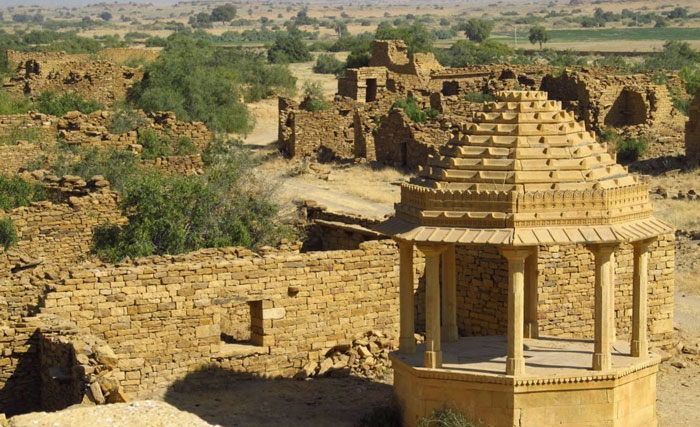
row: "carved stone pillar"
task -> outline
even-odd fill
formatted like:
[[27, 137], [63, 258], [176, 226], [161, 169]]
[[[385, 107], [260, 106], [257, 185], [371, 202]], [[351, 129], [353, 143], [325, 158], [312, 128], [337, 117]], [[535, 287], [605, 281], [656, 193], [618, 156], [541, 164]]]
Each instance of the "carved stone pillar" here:
[[525, 269], [525, 260], [534, 250], [530, 248], [501, 248], [500, 252], [508, 261], [508, 275], [509, 279], [508, 286], [508, 348], [506, 364], [506, 375], [520, 375], [524, 374], [525, 368], [525, 363], [523, 353], [524, 319], [524, 291]]
[[402, 241], [398, 241], [400, 258], [400, 275], [399, 280], [400, 284], [399, 288], [400, 292], [400, 333], [399, 348], [400, 352], [406, 354], [415, 353], [416, 346], [414, 332], [415, 334], [414, 313], [414, 279], [413, 256], [413, 243]]
[[426, 283], [426, 327], [425, 350], [425, 367], [434, 369], [442, 366], [440, 311], [440, 255], [445, 250], [445, 245], [419, 245], [418, 249], [425, 254], [426, 260], [426, 267], [425, 271]]
[[631, 356], [636, 357], [646, 357], [648, 353], [647, 324], [648, 272], [648, 248], [651, 241], [633, 242], [634, 253], [633, 290], [633, 312], [632, 327]]
[[442, 284], [441, 303], [442, 311], [442, 327], [441, 329], [443, 340], [449, 342], [457, 341], [459, 339], [457, 325], [457, 312], [456, 271], [456, 260], [455, 245], [451, 245], [446, 248], [442, 255]]
[[537, 308], [538, 300], [538, 251], [536, 247], [526, 259], [525, 264], [525, 308], [524, 314], [525, 318], [524, 323], [524, 336], [527, 338], [538, 338], [538, 312]]
[[595, 338], [593, 360], [593, 369], [598, 371], [610, 369], [611, 365], [611, 335], [612, 322], [610, 298], [611, 274], [612, 263], [611, 259], [613, 252], [617, 245], [605, 244], [599, 244], [588, 247], [594, 253], [595, 263]]

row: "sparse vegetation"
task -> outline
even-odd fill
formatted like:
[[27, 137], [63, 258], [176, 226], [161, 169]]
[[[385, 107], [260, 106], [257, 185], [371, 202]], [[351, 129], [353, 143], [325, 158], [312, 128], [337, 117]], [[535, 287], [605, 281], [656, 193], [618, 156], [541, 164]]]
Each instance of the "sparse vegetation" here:
[[465, 99], [470, 102], [479, 103], [491, 102], [495, 101], [495, 97], [491, 94], [487, 93], [475, 92], [470, 92], [465, 95]]
[[416, 98], [410, 96], [406, 98], [397, 100], [392, 104], [391, 110], [402, 109], [410, 119], [418, 123], [424, 123], [429, 119], [433, 119], [439, 115], [439, 111], [429, 108], [422, 109], [418, 106]]
[[429, 416], [418, 418], [418, 427], [481, 427], [483, 423], [470, 420], [463, 414], [454, 410], [445, 408], [447, 409], [437, 410], [433, 411]]
[[102, 104], [94, 100], [87, 100], [80, 95], [72, 92], [61, 95], [52, 91], [45, 91], [40, 94], [35, 103], [35, 106], [40, 112], [60, 117], [71, 111], [78, 111], [82, 113], [88, 114], [105, 108]]
[[32, 202], [37, 201], [46, 200], [47, 196], [46, 190], [42, 186], [28, 182], [23, 179], [16, 176], [11, 178], [0, 175], [0, 210], [6, 211], [23, 206], [27, 206]]
[[176, 254], [201, 248], [237, 245], [251, 248], [258, 245], [274, 244], [284, 237], [291, 235], [292, 230], [277, 220], [277, 206], [270, 200], [271, 189], [255, 179], [250, 169], [254, 164], [249, 152], [239, 144], [218, 142], [219, 146], [207, 155], [208, 163], [205, 176], [191, 175], [186, 177], [166, 176], [155, 173], [138, 174], [128, 182], [124, 189], [121, 207], [129, 222], [125, 225], [103, 224], [95, 230], [93, 245], [95, 253], [102, 259], [117, 262], [127, 256], [136, 257], [158, 254]]
[[305, 110], [313, 112], [325, 110], [329, 108], [329, 104], [325, 99], [322, 89], [319, 82], [305, 81], [303, 87], [304, 99], [301, 106]]
[[195, 154], [197, 149], [189, 138], [181, 137], [177, 139], [173, 139], [165, 135], [160, 135], [155, 130], [148, 128], [140, 128], [138, 134], [138, 143], [142, 146], [141, 159], [151, 159], [162, 156], [181, 155]]
[[333, 55], [329, 54], [322, 54], [318, 56], [318, 57], [312, 69], [315, 73], [324, 74], [332, 74], [339, 75], [345, 67], [345, 64], [341, 61], [337, 59]]
[[2, 217], [0, 220], [0, 247], [1, 245], [6, 252], [10, 248], [16, 245], [18, 241], [18, 237], [13, 221], [8, 217]]

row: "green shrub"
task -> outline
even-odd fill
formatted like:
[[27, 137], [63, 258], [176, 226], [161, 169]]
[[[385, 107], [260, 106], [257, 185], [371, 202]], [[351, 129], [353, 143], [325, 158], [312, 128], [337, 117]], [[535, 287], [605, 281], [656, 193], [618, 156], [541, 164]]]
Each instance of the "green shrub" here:
[[55, 160], [50, 164], [27, 165], [28, 169], [48, 167], [56, 176], [62, 176], [68, 174], [88, 178], [97, 175], [102, 175], [109, 181], [112, 188], [122, 191], [130, 179], [140, 173], [139, 158], [134, 154], [125, 150], [72, 147], [65, 149], [59, 149]]
[[313, 67], [313, 72], [321, 74], [339, 74], [344, 68], [344, 63], [337, 59], [333, 55], [329, 54], [323, 54], [319, 55]]
[[418, 427], [480, 427], [483, 423], [473, 421], [467, 418], [466, 416], [459, 412], [454, 411], [450, 409], [445, 409], [441, 410], [435, 410], [429, 416], [418, 418]]
[[491, 94], [478, 92], [470, 92], [465, 95], [465, 99], [470, 102], [476, 103], [480, 103], [491, 102], [495, 101], [495, 97]]
[[293, 30], [288, 32], [279, 32], [273, 44], [268, 50], [268, 61], [275, 64], [284, 63], [289, 63], [304, 62], [313, 60], [308, 48], [301, 39], [299, 32]]
[[156, 254], [176, 254], [206, 247], [218, 247], [236, 245], [252, 248], [259, 245], [276, 244], [280, 239], [291, 235], [291, 229], [278, 221], [278, 207], [271, 200], [271, 189], [256, 181], [251, 169], [250, 154], [245, 148], [236, 144], [226, 144], [220, 143], [207, 154], [208, 167], [205, 175], [175, 176], [166, 176], [155, 173], [145, 173], [137, 175], [128, 182], [122, 196], [121, 208], [129, 223], [121, 227], [105, 223], [96, 229], [93, 241], [93, 251], [103, 259], [116, 262], [127, 256], [138, 257]]
[[11, 218], [7, 217], [3, 217], [0, 221], [0, 244], [4, 249], [6, 251], [11, 247], [16, 245], [18, 241], [18, 236], [15, 228]]
[[276, 88], [278, 83], [291, 86], [292, 77], [282, 82], [271, 80], [280, 78], [279, 73], [268, 73], [267, 66], [259, 59], [255, 60], [251, 53], [246, 53], [234, 49], [226, 50], [216, 49], [210, 41], [198, 40], [179, 34], [172, 34], [168, 40], [168, 46], [162, 51], [157, 60], [145, 66], [145, 78], [129, 89], [128, 98], [133, 105], [146, 111], [174, 111], [180, 120], [189, 121], [196, 120], [204, 122], [211, 130], [227, 132], [245, 132], [252, 128], [253, 120], [246, 107], [240, 100], [241, 89], [240, 85], [249, 79], [255, 84], [261, 84]]
[[7, 211], [22, 206], [27, 206], [32, 202], [46, 200], [47, 194], [45, 188], [39, 185], [28, 182], [16, 176], [10, 178], [0, 174], [0, 210]]
[[632, 139], [623, 139], [617, 146], [617, 157], [619, 161], [626, 162], [634, 162], [647, 152], [648, 148], [648, 141], [644, 138], [634, 138]]
[[504, 61], [514, 53], [510, 47], [502, 43], [491, 40], [487, 40], [479, 44], [466, 40], [459, 40], [453, 44], [450, 48], [437, 51], [437, 58], [442, 65], [453, 67], [461, 67], [469, 65], [484, 64], [490, 64]]
[[143, 128], [138, 130], [138, 143], [142, 146], [141, 159], [151, 159], [164, 156], [194, 154], [198, 150], [189, 138], [183, 137], [174, 140], [166, 135], [160, 135], [155, 130], [148, 128]]
[[132, 131], [134, 131], [146, 124], [146, 120], [132, 108], [125, 104], [119, 104], [115, 106], [109, 127], [110, 134], [111, 133], [119, 135]]
[[419, 108], [416, 98], [412, 97], [406, 97], [408, 98], [396, 100], [392, 105], [391, 111], [399, 109], [403, 110], [413, 122], [422, 123], [426, 122], [429, 118], [432, 119], [439, 115], [439, 111], [430, 108], [424, 109]]
[[320, 83], [316, 81], [305, 81], [303, 87], [304, 99], [301, 106], [305, 110], [313, 112], [325, 110], [329, 108], [329, 103], [325, 99]]
[[36, 107], [41, 113], [48, 114], [60, 117], [71, 111], [78, 111], [82, 113], [88, 114], [98, 110], [104, 109], [104, 106], [95, 100], [87, 100], [78, 94], [74, 93], [68, 93], [60, 95], [52, 91], [47, 91], [40, 94], [35, 103]]
[[406, 43], [409, 53], [424, 52], [433, 52], [434, 35], [424, 26], [418, 23], [410, 25], [403, 25], [393, 26], [386, 22], [381, 22], [376, 31], [375, 38], [379, 40], [402, 40]]

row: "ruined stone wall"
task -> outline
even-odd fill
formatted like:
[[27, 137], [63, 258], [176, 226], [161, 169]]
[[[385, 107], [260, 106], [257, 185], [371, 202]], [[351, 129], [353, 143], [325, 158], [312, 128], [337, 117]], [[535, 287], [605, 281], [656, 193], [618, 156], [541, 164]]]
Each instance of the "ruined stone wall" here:
[[561, 100], [564, 107], [575, 112], [578, 119], [584, 121], [588, 129], [599, 131], [606, 126], [620, 128], [631, 126], [644, 126], [648, 133], [662, 133], [663, 129], [672, 128], [680, 120], [678, 112], [673, 108], [667, 86], [653, 84], [651, 74], [623, 75], [615, 75], [612, 70], [602, 69], [584, 69], [580, 71], [566, 72], [557, 77], [549, 75], [543, 79], [540, 89], [548, 92], [551, 99]]
[[116, 366], [116, 355], [102, 339], [76, 329], [74, 324], [50, 315], [37, 315], [23, 318], [17, 321], [3, 323], [0, 343], [5, 350], [0, 361], [0, 411], [8, 416], [41, 410], [50, 411], [63, 409], [74, 404], [95, 404], [124, 401], [125, 395], [120, 386], [120, 379], [125, 377]]
[[342, 159], [354, 159], [354, 140], [355, 136], [353, 106], [352, 102], [333, 102], [329, 110], [311, 112], [300, 109], [293, 101], [280, 98], [278, 142], [282, 151], [291, 157], [301, 157], [310, 156], [321, 160]]
[[[44, 312], [61, 315], [109, 342], [119, 358], [118, 367], [126, 374], [122, 385], [127, 392], [143, 392], [168, 384], [200, 366], [213, 363], [230, 370], [271, 375], [293, 376], [308, 359], [317, 360], [336, 345], [349, 344], [355, 335], [373, 329], [384, 330], [395, 335], [398, 324], [398, 251], [393, 243], [385, 241], [364, 242], [357, 250], [298, 254], [271, 252], [261, 257], [233, 248], [201, 251], [181, 256], [140, 259], [137, 265], [109, 266], [87, 266], [72, 269], [68, 278], [57, 284], [56, 291], [47, 295]], [[233, 307], [242, 303], [250, 303], [252, 342], [242, 347], [224, 345], [221, 340], [222, 320]]]
[[[20, 139], [17, 145], [0, 145], [0, 157], [4, 160], [0, 165], [0, 174], [11, 175], [48, 152], [41, 147], [55, 144], [56, 135], [67, 143], [100, 148], [112, 148], [130, 150], [138, 153], [142, 150], [138, 142], [138, 131], [132, 131], [121, 134], [115, 134], [110, 130], [113, 111], [99, 111], [89, 114], [84, 114], [77, 112], [69, 112], [63, 118], [34, 112], [26, 114], [0, 116], [0, 137], [9, 137], [20, 138], [28, 132], [35, 134], [36, 143]], [[211, 133], [202, 122], [179, 122], [173, 112], [161, 112], [147, 113], [137, 111], [143, 122], [143, 127], [154, 130], [158, 135], [176, 140], [182, 138], [189, 138], [199, 151], [204, 151], [211, 139]], [[171, 157], [144, 162], [173, 173], [192, 173], [201, 167], [201, 160], [195, 155]]]
[[192, 155], [172, 156], [165, 156], [152, 159], [147, 159], [141, 161], [144, 166], [155, 168], [167, 174], [180, 175], [184, 175], [199, 174], [203, 173], [203, 162], [200, 154], [196, 154]]
[[451, 136], [451, 131], [447, 123], [443, 122], [414, 123], [403, 111], [398, 110], [390, 112], [383, 117], [374, 137], [375, 157], [378, 162], [400, 168], [414, 169], [427, 163], [428, 155], [437, 154], [438, 148], [448, 142]]
[[[122, 149], [133, 149], [139, 152], [139, 148], [134, 146], [138, 143], [138, 132], [134, 131], [118, 134], [112, 132], [111, 125], [114, 113], [110, 111], [97, 111], [90, 114], [85, 114], [77, 112], [71, 112], [56, 121], [56, 129], [60, 138], [64, 139], [67, 143], [101, 147], [110, 147]], [[137, 113], [143, 121], [141, 128], [146, 128], [154, 130], [161, 136], [173, 139], [189, 138], [200, 151], [205, 149], [211, 138], [211, 133], [202, 122], [183, 122], [176, 119], [175, 112], [161, 112], [145, 113], [139, 110]]]
[[[562, 245], [547, 247], [540, 247], [538, 267], [539, 272], [538, 295], [539, 330], [541, 335], [586, 338], [593, 338], [594, 300], [594, 256], [582, 245]], [[496, 247], [457, 246], [458, 299], [458, 320], [460, 332], [467, 335], [505, 334], [507, 323], [507, 261], [498, 254]], [[650, 339], [656, 347], [670, 344], [673, 336], [673, 277], [674, 255], [673, 236], [669, 234], [650, 246], [649, 269], [648, 319]], [[616, 323], [618, 334], [623, 337], [630, 333], [632, 308], [632, 286], [633, 254], [631, 245], [623, 244], [616, 252], [615, 285]]]
[[66, 270], [70, 266], [89, 257], [94, 227], [106, 222], [119, 223], [124, 221], [118, 206], [118, 195], [106, 189], [100, 189], [82, 196], [68, 195], [64, 202], [54, 202], [46, 201], [33, 203], [29, 206], [17, 208], [5, 213], [13, 222], [19, 238], [17, 246], [6, 252], [0, 252], [0, 305], [2, 309], [2, 319], [16, 319], [35, 311], [41, 302], [42, 296], [46, 291], [45, 286], [41, 281], [45, 276], [58, 278], [62, 270]]
[[100, 60], [92, 61], [82, 56], [74, 55], [68, 55], [62, 52], [44, 53], [20, 53], [8, 51], [9, 62], [18, 64], [15, 73], [4, 86], [8, 91], [19, 95], [24, 94], [35, 97], [46, 91], [54, 91], [61, 94], [73, 92], [89, 99], [95, 99], [107, 107], [113, 106], [116, 100], [125, 99], [127, 89], [143, 77], [142, 70], [135, 68], [117, 65], [107, 61]]
[[699, 89], [689, 109], [689, 119], [686, 123], [685, 128], [685, 150], [687, 159], [695, 163], [700, 162], [700, 91]]

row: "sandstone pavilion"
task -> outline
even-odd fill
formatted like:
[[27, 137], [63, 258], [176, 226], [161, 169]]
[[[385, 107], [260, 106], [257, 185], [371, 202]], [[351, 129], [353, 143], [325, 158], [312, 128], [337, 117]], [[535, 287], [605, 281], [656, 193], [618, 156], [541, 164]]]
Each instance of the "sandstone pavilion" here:
[[[506, 91], [497, 94], [498, 102], [491, 102], [456, 134], [402, 189], [395, 215], [380, 226], [382, 231], [396, 239], [400, 248], [400, 350], [392, 355], [395, 391], [407, 426], [416, 425], [416, 418], [448, 406], [493, 426], [604, 425], [609, 426], [656, 426], [656, 374], [660, 358], [649, 351], [647, 332], [647, 294], [649, 245], [673, 228], [653, 216], [646, 183], [619, 164], [571, 112], [563, 111], [560, 102], [548, 100], [546, 91]], [[590, 282], [594, 289], [593, 340], [539, 336], [537, 322], [538, 248], [574, 243], [593, 253], [595, 280]], [[456, 245], [494, 245], [507, 261], [507, 329], [507, 336], [459, 336], [456, 288], [470, 283], [456, 283]], [[614, 249], [621, 244], [633, 246], [633, 278], [630, 340], [616, 340], [614, 329]], [[414, 246], [425, 256], [425, 343], [417, 346], [414, 338], [415, 324]]]

